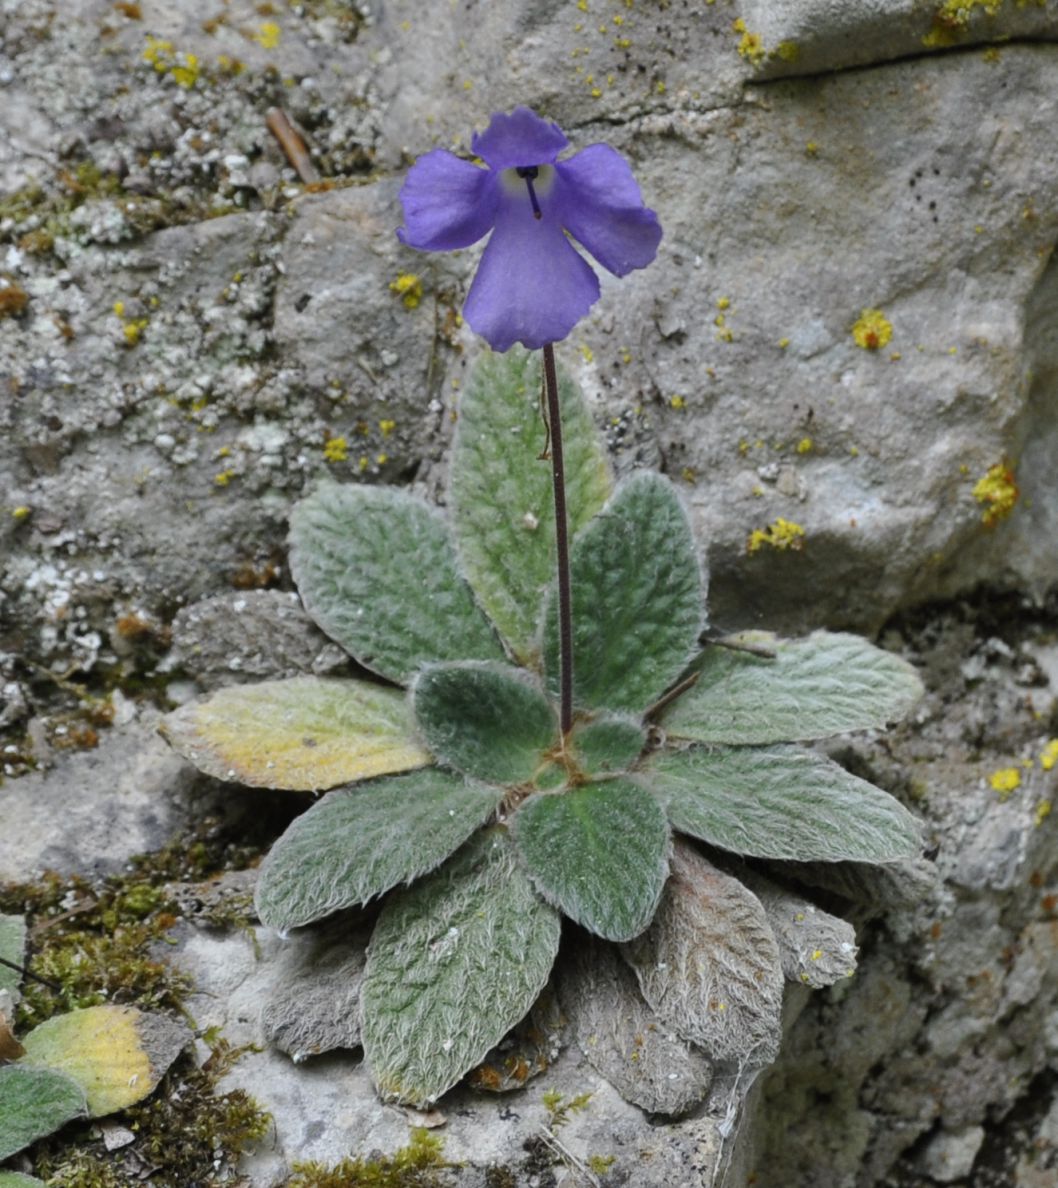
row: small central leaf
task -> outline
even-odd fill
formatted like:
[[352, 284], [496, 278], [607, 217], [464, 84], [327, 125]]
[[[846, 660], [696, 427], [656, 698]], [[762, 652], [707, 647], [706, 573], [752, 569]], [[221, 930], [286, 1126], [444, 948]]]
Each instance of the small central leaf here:
[[[703, 576], [687, 518], [673, 486], [660, 475], [641, 471], [623, 482], [604, 510], [575, 539], [571, 554], [574, 696], [577, 705], [643, 712], [677, 677], [694, 654], [704, 618]], [[557, 692], [559, 668], [557, 596], [552, 588], [544, 620], [544, 653], [551, 692]]]
[[541, 691], [524, 672], [502, 666], [470, 663], [427, 667], [413, 687], [413, 706], [423, 738], [440, 761], [473, 777], [496, 784], [513, 785], [529, 782], [544, 761], [544, 754], [558, 743], [558, 725], [552, 709]]
[[543, 895], [579, 924], [607, 940], [626, 940], [640, 933], [651, 920], [660, 898], [667, 873], [669, 834], [664, 814], [649, 794], [626, 780], [610, 780], [555, 794], [540, 793], [526, 801], [512, 820], [513, 834], [534, 882]]
[[575, 757], [582, 769], [589, 775], [615, 774], [626, 771], [640, 756], [646, 743], [647, 733], [638, 720], [630, 716], [603, 713], [588, 722], [575, 725], [572, 736], [572, 746]]
[[363, 1044], [374, 1080], [383, 1096], [421, 1107], [435, 1100], [485, 1057], [489, 1050], [526, 1014], [545, 985], [558, 949], [561, 923], [557, 914], [535, 894], [502, 830], [478, 835], [442, 868], [417, 885], [392, 895], [381, 913], [370, 945], [362, 992]]
[[403, 882], [407, 882], [437, 867], [465, 841], [495, 810], [503, 794], [502, 789], [474, 784], [436, 768], [332, 791], [293, 822], [275, 844], [260, 868], [255, 902], [262, 922], [281, 929], [303, 926], [345, 908], [361, 904]]

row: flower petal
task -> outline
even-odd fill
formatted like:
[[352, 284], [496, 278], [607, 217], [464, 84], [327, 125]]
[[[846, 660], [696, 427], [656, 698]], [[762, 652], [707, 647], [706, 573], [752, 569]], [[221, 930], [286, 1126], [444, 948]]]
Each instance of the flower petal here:
[[403, 244], [421, 250], [452, 250], [465, 247], [482, 238], [492, 228], [499, 196], [499, 188], [495, 175], [455, 156], [446, 150], [438, 149], [424, 154], [410, 168], [399, 195], [404, 210], [405, 224], [396, 234]]
[[472, 136], [472, 150], [494, 170], [523, 166], [529, 166], [553, 163], [560, 151], [568, 146], [569, 142], [556, 124], [547, 122], [527, 107], [519, 106], [510, 114], [494, 113], [486, 132]]
[[628, 163], [617, 151], [605, 144], [595, 144], [556, 164], [556, 182], [550, 202], [565, 228], [608, 270], [618, 276], [646, 266], [655, 258], [662, 231], [655, 212], [644, 206], [641, 194]]
[[599, 298], [599, 282], [590, 266], [571, 245], [554, 216], [546, 213], [544, 219], [534, 219], [528, 201], [503, 195], [497, 214], [495, 229], [485, 249], [463, 310], [466, 321], [498, 351], [505, 351], [517, 341], [532, 349], [563, 339]]

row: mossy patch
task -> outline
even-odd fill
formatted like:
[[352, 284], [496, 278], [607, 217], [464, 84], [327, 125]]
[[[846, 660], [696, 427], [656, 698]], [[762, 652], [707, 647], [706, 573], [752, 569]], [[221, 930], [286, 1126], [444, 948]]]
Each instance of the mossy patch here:
[[[16, 1024], [20, 1032], [65, 1011], [106, 1002], [182, 1012], [191, 981], [157, 955], [158, 946], [183, 910], [167, 887], [174, 882], [201, 882], [223, 870], [244, 869], [259, 857], [265, 844], [234, 842], [223, 834], [216, 819], [207, 819], [195, 830], [155, 854], [134, 858], [125, 873], [96, 879], [50, 873], [37, 882], [0, 884], [0, 912], [26, 916], [29, 929], [28, 969], [34, 976], [23, 980], [24, 996], [17, 1009]], [[107, 1154], [92, 1124], [75, 1124], [30, 1149], [34, 1174], [64, 1188], [123, 1188], [140, 1181], [146, 1168], [156, 1188], [212, 1187], [231, 1182], [229, 1171], [241, 1154], [270, 1131], [270, 1119], [246, 1092], [217, 1093], [218, 1082], [242, 1053], [211, 1033], [202, 1036], [212, 1053], [199, 1068], [189, 1054], [179, 1059], [150, 1098], [112, 1117], [137, 1137], [126, 1148]], [[246, 918], [229, 910], [221, 923], [245, 927]]]
[[443, 1159], [443, 1140], [421, 1128], [412, 1129], [410, 1144], [391, 1155], [373, 1159], [349, 1158], [330, 1168], [315, 1162], [295, 1164], [293, 1174], [284, 1184], [283, 1188], [439, 1188], [450, 1181], [442, 1176], [444, 1171], [455, 1166]]

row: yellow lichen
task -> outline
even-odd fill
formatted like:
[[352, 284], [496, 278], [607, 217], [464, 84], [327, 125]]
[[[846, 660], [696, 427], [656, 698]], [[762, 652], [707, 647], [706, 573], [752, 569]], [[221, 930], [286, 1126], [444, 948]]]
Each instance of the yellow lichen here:
[[219, 487], [226, 487], [236, 475], [235, 469], [227, 469], [214, 476], [214, 484]]
[[1022, 780], [1020, 770], [1016, 767], [1007, 767], [993, 772], [989, 777], [989, 783], [992, 789], [998, 793], [1001, 801], [1005, 801], [1021, 784]]
[[11, 509], [11, 515], [16, 521], [20, 522], [28, 518], [31, 514], [31, 507], [24, 505], [20, 505]]
[[585, 363], [592, 363], [594, 359], [594, 354], [591, 347], [585, 343], [581, 343], [578, 348]]
[[377, 465], [382, 466], [388, 461], [388, 454], [382, 452], [376, 455], [376, 461]]
[[804, 437], [798, 442], [797, 449], [797, 453], [803, 455], [812, 451], [814, 444], [812, 438], [808, 437]]
[[740, 40], [737, 48], [739, 55], [756, 67], [768, 56], [760, 34], [749, 31], [745, 22], [741, 17], [732, 22], [732, 29], [735, 33], [740, 34]]
[[329, 463], [338, 463], [346, 461], [348, 457], [348, 444], [345, 436], [332, 436], [326, 441], [323, 451], [324, 459]]
[[788, 337], [784, 337], [779, 340], [777, 345], [780, 349], [785, 350], [789, 347], [790, 343], [790, 339]]
[[276, 22], [270, 21], [261, 25], [254, 39], [261, 47], [267, 50], [272, 50], [279, 46], [281, 38], [281, 28]]
[[1058, 738], [1049, 740], [1040, 754], [1039, 759], [1041, 767], [1046, 771], [1052, 770], [1058, 763]]
[[396, 421], [385, 419], [379, 422], [379, 429], [384, 437], [388, 437], [396, 428]]
[[686, 401], [681, 395], [673, 395], [669, 401], [670, 407], [677, 411], [682, 411], [686, 406]]
[[417, 274], [405, 273], [399, 275], [389, 286], [390, 290], [401, 296], [404, 306], [411, 311], [417, 308], [421, 301], [423, 294], [422, 280]]
[[727, 310], [731, 304], [730, 298], [726, 297], [722, 297], [717, 300], [717, 308], [722, 311]]
[[888, 343], [892, 337], [892, 325], [881, 310], [870, 308], [863, 308], [859, 319], [853, 325], [852, 334], [857, 345], [866, 350], [876, 350]]
[[1049, 816], [1052, 809], [1052, 802], [1049, 800], [1043, 800], [1037, 805], [1034, 822], [1036, 827], [1040, 827], [1045, 819]]
[[973, 488], [972, 493], [975, 499], [984, 506], [982, 521], [986, 526], [991, 527], [1011, 514], [1018, 500], [1019, 492], [1013, 470], [1007, 463], [1001, 462], [992, 466]]
[[148, 35], [146, 48], [143, 54], [144, 60], [151, 64], [158, 74], [171, 74], [178, 85], [187, 89], [194, 87], [199, 77], [201, 67], [197, 55], [190, 53], [183, 53], [176, 51], [171, 41]]
[[801, 550], [806, 536], [805, 528], [795, 523], [780, 517], [764, 529], [757, 529], [751, 532], [747, 540], [747, 552], [751, 554], [758, 552], [762, 547], [767, 546], [780, 550]]
[[800, 57], [800, 46], [795, 42], [791, 40], [786, 40], [779, 43], [772, 55], [783, 61], [790, 63], [796, 63]]

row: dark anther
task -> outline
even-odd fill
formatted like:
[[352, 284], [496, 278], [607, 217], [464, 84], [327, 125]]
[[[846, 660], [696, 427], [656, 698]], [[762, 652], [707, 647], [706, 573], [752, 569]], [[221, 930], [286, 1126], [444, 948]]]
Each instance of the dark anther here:
[[536, 196], [533, 184], [533, 180], [538, 177], [538, 166], [530, 166], [528, 167], [517, 167], [516, 172], [519, 177], [523, 178], [526, 182], [532, 207], [534, 218], [538, 220], [542, 219], [542, 212]]

